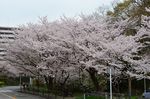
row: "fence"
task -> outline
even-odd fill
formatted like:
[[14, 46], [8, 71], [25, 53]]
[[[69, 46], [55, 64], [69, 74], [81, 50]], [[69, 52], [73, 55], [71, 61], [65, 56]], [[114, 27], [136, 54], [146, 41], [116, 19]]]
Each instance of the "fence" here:
[[[45, 90], [40, 90], [37, 88], [31, 87], [33, 88], [21, 88], [20, 92], [21, 91], [22, 92], [31, 94], [36, 95], [43, 97], [45, 97], [47, 99], [63, 99], [61, 98], [60, 97], [61, 95], [62, 97], [62, 93], [60, 96], [58, 95], [60, 94], [54, 95], [54, 91], [53, 94], [49, 94], [51, 93]], [[78, 99], [105, 99], [110, 99], [110, 94], [106, 92], [91, 92], [89, 93], [84, 93], [83, 97], [81, 97]], [[126, 94], [117, 93], [113, 93], [112, 96], [113, 96], [112, 99], [129, 99], [128, 95]], [[134, 96], [133, 98], [133, 95], [131, 99], [142, 99], [142, 97], [140, 96]], [[78, 98], [74, 98], [77, 99]]]
[[[92, 92], [90, 93], [86, 93], [83, 95], [83, 99], [110, 99], [110, 94], [106, 92]], [[119, 93], [113, 93], [113, 97], [111, 98], [116, 99], [129, 99], [128, 95]], [[132, 96], [132, 98], [130, 99], [142, 99], [142, 97], [140, 96]]]
[[45, 97], [47, 99], [55, 99], [55, 96], [50, 94], [51, 93], [46, 90], [40, 90], [37, 88], [31, 87], [27, 87], [23, 88], [24, 87], [20, 88], [20, 92], [26, 93], [34, 95], [39, 95], [37, 96]]

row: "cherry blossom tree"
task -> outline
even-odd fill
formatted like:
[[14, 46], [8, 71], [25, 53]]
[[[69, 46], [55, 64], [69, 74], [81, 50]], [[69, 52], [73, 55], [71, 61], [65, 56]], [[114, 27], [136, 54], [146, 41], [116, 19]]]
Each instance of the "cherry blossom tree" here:
[[125, 75], [130, 78], [131, 77], [141, 78], [143, 77], [143, 73], [147, 70], [149, 71], [148, 66], [144, 64], [141, 63], [143, 63], [141, 59], [138, 60], [134, 59], [142, 56], [133, 55], [135, 54], [133, 53], [137, 53], [142, 45], [138, 42], [137, 35], [133, 35], [127, 36], [124, 33], [126, 29], [131, 25], [129, 24], [133, 24], [130, 19], [122, 20], [118, 20], [114, 22], [110, 19], [109, 18], [105, 19], [103, 18], [100, 20], [92, 16], [88, 16], [90, 17], [83, 17], [82, 22], [82, 23], [84, 27], [82, 27], [84, 31], [81, 31], [82, 35], [84, 35], [83, 37], [81, 36], [77, 38], [77, 42], [79, 47], [87, 54], [85, 54], [85, 59], [80, 61], [82, 62], [81, 63], [85, 64], [86, 68], [90, 75], [96, 88], [98, 88], [99, 87], [98, 82], [96, 79], [95, 75], [105, 73], [107, 68], [112, 67], [117, 71], [118, 76], [123, 75], [121, 74]]
[[[149, 73], [150, 69], [149, 71], [150, 59], [150, 55], [149, 51], [150, 47], [150, 17], [148, 16], [144, 16], [144, 14], [141, 18], [141, 22], [142, 22], [140, 27], [138, 27], [137, 34], [136, 33], [137, 41], [142, 45], [138, 47], [140, 48], [139, 49], [137, 53], [138, 56], [141, 56], [141, 58], [138, 64], [142, 66], [143, 72], [145, 74]], [[148, 12], [149, 13], [150, 13], [149, 9], [146, 8]]]
[[[7, 45], [8, 54], [6, 58], [10, 65], [15, 67], [19, 70], [23, 71], [28, 74], [31, 75], [44, 77], [48, 88], [52, 88], [53, 83], [54, 79], [59, 82], [64, 86], [67, 81], [68, 81], [70, 77], [76, 79], [77, 75], [76, 69], [81, 69], [87, 71], [97, 91], [99, 91], [99, 82], [97, 78], [97, 74], [104, 74], [107, 72], [107, 68], [113, 67], [117, 72], [118, 76], [121, 74], [125, 74], [133, 77], [143, 77], [142, 73], [148, 70], [149, 72], [148, 64], [149, 66], [149, 55], [146, 54], [142, 56], [135, 53], [139, 52], [140, 48], [144, 46], [148, 46], [146, 41], [146, 45], [143, 45], [139, 40], [145, 37], [149, 37], [149, 33], [148, 26], [146, 27], [144, 26], [137, 28], [137, 34], [135, 35], [125, 36], [124, 32], [128, 26], [132, 23], [129, 19], [124, 20], [120, 19], [114, 20], [113, 18], [105, 16], [101, 16], [97, 14], [87, 16], [83, 15], [77, 19], [73, 18], [67, 18], [65, 17], [58, 21], [52, 22], [48, 22], [46, 18], [41, 18], [40, 24], [29, 24], [26, 26], [21, 26], [19, 30], [15, 34], [16, 38], [8, 47]], [[145, 25], [149, 25], [149, 21], [143, 21]], [[139, 58], [140, 59], [134, 59]]]
[[[74, 47], [73, 43], [71, 43], [71, 39], [64, 34], [65, 32], [64, 26], [68, 24], [64, 23], [60, 22], [55, 22], [51, 23], [47, 22], [46, 18], [43, 18], [40, 24], [28, 24], [28, 26], [22, 26], [17, 30], [15, 35], [16, 37], [14, 41], [15, 42], [13, 42], [7, 46], [7, 54], [6, 59], [10, 65], [15, 67], [26, 74], [33, 76], [37, 76], [45, 79], [46, 84], [48, 89], [52, 89], [53, 85], [54, 79], [62, 83], [62, 86], [65, 86], [67, 80], [71, 77], [75, 79], [77, 74], [75, 70], [78, 66], [77, 58], [75, 57], [80, 57], [77, 52], [77, 48]], [[76, 54], [75, 55], [74, 50], [76, 50]], [[57, 79], [60, 78], [62, 79]]]

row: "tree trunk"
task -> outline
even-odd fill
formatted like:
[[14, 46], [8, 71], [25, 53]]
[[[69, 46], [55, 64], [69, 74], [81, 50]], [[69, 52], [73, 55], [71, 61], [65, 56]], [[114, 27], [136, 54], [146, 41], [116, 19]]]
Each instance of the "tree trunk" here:
[[45, 79], [48, 92], [48, 97], [49, 99], [49, 94], [50, 92], [53, 88], [53, 79], [55, 79], [49, 76], [48, 77], [44, 76]]
[[87, 70], [93, 83], [95, 87], [96, 91], [100, 91], [100, 88], [98, 80], [96, 76], [97, 72], [94, 68], [91, 68], [87, 69]]
[[131, 82], [131, 77], [128, 77], [128, 85], [129, 95], [129, 99], [131, 99], [131, 87], [132, 89]]
[[[61, 84], [61, 86], [62, 90], [61, 88], [63, 95], [63, 99], [64, 99], [65, 95], [69, 94], [68, 93], [66, 89], [65, 90], [66, 83], [69, 78], [70, 75], [68, 74], [67, 76]], [[66, 94], [66, 92], [67, 92], [67, 93]]]

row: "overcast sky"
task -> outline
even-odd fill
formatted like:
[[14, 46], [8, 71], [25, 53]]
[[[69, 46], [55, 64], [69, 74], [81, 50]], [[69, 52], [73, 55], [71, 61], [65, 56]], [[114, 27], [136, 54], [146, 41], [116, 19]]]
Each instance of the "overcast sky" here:
[[62, 16], [64, 15], [68, 17], [71, 17], [79, 15], [81, 13], [89, 14], [96, 10], [99, 6], [104, 6], [102, 5], [110, 6], [113, 0], [0, 0], [0, 26], [17, 26], [21, 24], [25, 24], [29, 22], [34, 22], [34, 23], [38, 21], [38, 17], [47, 16], [49, 17], [47, 18], [51, 21], [58, 19]]

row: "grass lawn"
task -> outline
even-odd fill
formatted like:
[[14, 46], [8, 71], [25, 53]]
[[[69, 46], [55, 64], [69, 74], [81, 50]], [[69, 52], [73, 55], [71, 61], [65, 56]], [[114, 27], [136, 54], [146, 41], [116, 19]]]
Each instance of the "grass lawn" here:
[[[86, 99], [105, 99], [105, 97], [99, 96], [86, 96]], [[78, 96], [74, 99], [84, 99], [84, 96]]]
[[[86, 96], [86, 99], [105, 99], [105, 97], [103, 96]], [[84, 99], [84, 96], [82, 95], [78, 96], [76, 96], [75, 99]], [[139, 99], [140, 96], [132, 96], [131, 99]], [[128, 97], [124, 97], [123, 99], [128, 99]], [[113, 97], [113, 99], [117, 99], [117, 97]], [[106, 98], [109, 99], [109, 97]]]

